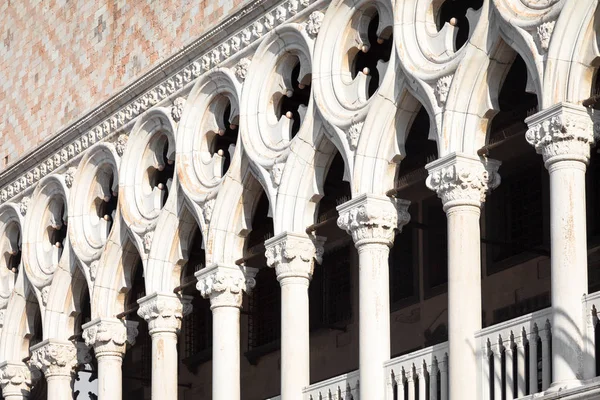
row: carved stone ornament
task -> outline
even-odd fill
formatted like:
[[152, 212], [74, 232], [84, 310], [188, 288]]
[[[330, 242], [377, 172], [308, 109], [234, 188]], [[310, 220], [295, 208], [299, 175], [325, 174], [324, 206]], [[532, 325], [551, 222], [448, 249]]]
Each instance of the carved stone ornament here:
[[90, 277], [92, 281], [95, 281], [98, 267], [98, 260], [95, 260], [90, 263], [89, 268]]
[[439, 106], [442, 107], [446, 103], [451, 84], [454, 75], [450, 75], [439, 78], [437, 82], [434, 90]]
[[195, 273], [198, 281], [196, 286], [198, 290], [204, 298], [210, 299], [211, 303], [211, 308], [222, 307], [236, 307], [240, 308], [242, 305], [242, 298], [243, 292], [250, 292], [255, 285], [255, 281], [256, 269], [236, 266], [231, 266], [220, 264], [214, 264]]
[[538, 44], [543, 52], [547, 52], [549, 45], [550, 41], [554, 28], [556, 21], [548, 21], [538, 26], [536, 31]]
[[322, 261], [324, 238], [318, 237], [311, 237], [304, 235], [293, 233], [285, 232], [270, 239], [265, 242], [267, 265], [276, 269], [277, 277], [279, 281], [287, 277], [299, 277], [311, 279], [313, 272], [315, 259], [319, 265]]
[[549, 162], [557, 161], [566, 159], [577, 160], [588, 163], [590, 155], [590, 147], [594, 141], [594, 131], [597, 125], [598, 116], [589, 114], [585, 108], [565, 103], [561, 103], [542, 111], [526, 119], [529, 128], [526, 134], [526, 140], [535, 147], [537, 153], [542, 155], [547, 167]]
[[25, 216], [27, 212], [30, 200], [30, 197], [24, 196], [19, 204], [19, 210], [22, 216]]
[[173, 105], [171, 108], [171, 115], [173, 119], [175, 122], [179, 122], [181, 118], [186, 100], [182, 97], [179, 97], [174, 100]]
[[50, 285], [47, 285], [41, 289], [41, 297], [43, 305], [46, 306], [49, 297]]
[[348, 143], [351, 149], [354, 150], [356, 149], [364, 123], [365, 122], [354, 122], [350, 127], [347, 132], [347, 135]]
[[143, 243], [144, 251], [148, 254], [152, 245], [153, 235], [153, 231], [148, 231], [150, 232], [146, 232], [143, 237]]
[[324, 18], [324, 14], [320, 11], [316, 11], [311, 13], [305, 25], [307, 33], [313, 38], [317, 36], [320, 30]]
[[215, 203], [215, 199], [213, 198], [214, 199], [209, 199], [204, 203], [203, 207], [202, 207], [205, 220], [208, 224], [211, 220], [213, 211]]
[[128, 137], [126, 134], [122, 134], [120, 135], [119, 135], [116, 141], [115, 147], [118, 155], [122, 157], [125, 151], [126, 145], [127, 145]]
[[5, 398], [12, 394], [15, 396], [22, 395], [23, 392], [29, 392], [33, 382], [37, 377], [35, 372], [31, 371], [30, 367], [21, 362], [5, 362], [0, 365], [0, 385], [2, 388], [2, 392]]
[[275, 162], [271, 170], [271, 176], [274, 186], [277, 187], [280, 185], [285, 164], [282, 162]]
[[73, 184], [74, 180], [74, 176], [76, 171], [76, 168], [72, 167], [68, 169], [64, 177], [65, 183], [68, 188], [71, 188]]
[[480, 207], [485, 200], [486, 194], [500, 184], [500, 177], [497, 172], [501, 163], [495, 160], [475, 157], [457, 153], [453, 153], [426, 165], [429, 175], [426, 182], [427, 187], [436, 192], [442, 201], [445, 210], [456, 205], [471, 205]]
[[75, 372], [75, 367], [80, 363], [86, 363], [90, 361], [89, 352], [86, 352], [83, 348], [79, 349], [77, 345], [71, 342], [54, 340], [55, 339], [47, 339], [36, 345], [31, 348], [31, 365], [43, 372], [46, 378], [53, 376], [69, 376]]
[[235, 74], [237, 78], [241, 81], [245, 80], [251, 63], [250, 59], [246, 58], [243, 58], [236, 64], [235, 69]]
[[124, 321], [114, 318], [107, 318], [105, 319], [99, 318], [83, 325], [83, 338], [86, 345], [94, 348], [96, 357], [100, 357], [104, 355], [115, 356], [123, 356], [127, 345], [134, 345], [138, 332], [137, 327], [138, 323], [134, 321]]
[[395, 235], [395, 230], [399, 230], [410, 221], [410, 214], [408, 213], [409, 201], [370, 194], [363, 194], [337, 207], [339, 215], [337, 223], [340, 228], [351, 234], [356, 245], [359, 246], [363, 243], [380, 243], [391, 246]]
[[188, 314], [192, 311], [191, 300], [190, 296], [180, 296], [170, 293], [155, 293], [138, 300], [139, 308], [137, 314], [148, 323], [150, 334], [162, 332], [178, 333], [181, 326], [181, 321], [184, 315]]

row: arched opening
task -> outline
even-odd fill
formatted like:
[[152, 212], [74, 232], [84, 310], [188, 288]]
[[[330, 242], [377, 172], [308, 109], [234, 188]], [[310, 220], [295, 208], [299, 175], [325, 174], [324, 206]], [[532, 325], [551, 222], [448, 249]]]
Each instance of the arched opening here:
[[99, 171], [97, 179], [97, 182], [100, 186], [100, 192], [105, 195], [94, 200], [97, 216], [105, 221], [104, 238], [107, 238], [110, 233], [115, 220], [118, 203], [118, 188], [116, 185], [114, 171], [110, 168]]
[[[98, 371], [97, 362], [94, 351], [90, 349], [91, 360], [88, 364], [78, 365], [74, 383], [74, 399], [93, 397], [98, 395], [97, 387]], [[76, 310], [77, 314], [75, 318], [74, 327], [74, 334], [73, 339], [79, 342], [83, 342], [82, 336], [83, 330], [83, 325], [91, 321], [91, 301], [89, 291], [87, 285], [83, 282], [84, 287], [80, 296], [80, 300]]]
[[61, 258], [67, 235], [67, 212], [65, 199], [61, 196], [57, 196], [51, 200], [48, 206], [48, 210], [50, 214], [49, 226], [47, 227], [46, 234], [47, 239], [50, 245], [55, 247], [52, 262], [57, 264]]
[[[29, 341], [29, 358], [31, 355], [31, 348], [43, 341], [43, 327], [41, 310], [35, 296], [32, 294], [30, 299], [27, 300], [26, 310], [28, 325], [29, 326], [28, 333], [26, 337]], [[45, 377], [42, 373], [40, 377], [35, 383], [30, 392], [29, 399], [34, 400], [47, 400], [47, 383]]]
[[[600, 290], [600, 249], [598, 249], [600, 242], [600, 207], [597, 206], [600, 204], [600, 148], [597, 146], [591, 149], [590, 156], [590, 161], [587, 169], [586, 178], [586, 193], [587, 197], [586, 202], [588, 247], [591, 251], [588, 255], [588, 286], [589, 294]], [[592, 89], [592, 95], [600, 95], [600, 73], [597, 70]], [[598, 101], [591, 107], [598, 110], [600, 106]], [[597, 372], [600, 373], [600, 368]]]

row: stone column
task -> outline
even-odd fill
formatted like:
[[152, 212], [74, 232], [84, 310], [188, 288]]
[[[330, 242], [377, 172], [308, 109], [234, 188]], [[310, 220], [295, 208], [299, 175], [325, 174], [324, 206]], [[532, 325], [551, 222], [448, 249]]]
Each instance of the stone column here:
[[27, 365], [22, 362], [12, 362], [6, 361], [0, 364], [0, 385], [2, 388], [2, 395], [5, 400], [23, 400], [28, 399], [34, 379], [35, 372], [39, 375], [39, 371], [33, 371]]
[[257, 270], [253, 268], [241, 267], [236, 265], [214, 264], [199, 271], [195, 275], [198, 280], [197, 287], [203, 297], [210, 299], [213, 318], [213, 350], [212, 366], [213, 370], [212, 395], [212, 400], [239, 400], [241, 396], [240, 381], [240, 310], [242, 306], [243, 292], [251, 290], [255, 285], [254, 279]]
[[47, 384], [47, 400], [61, 400], [72, 399], [72, 379], [78, 364], [84, 364], [90, 362], [89, 349], [81, 343], [76, 343], [54, 339], [47, 339], [32, 347], [31, 350], [31, 364], [43, 373], [46, 378]]
[[396, 229], [400, 229], [409, 221], [410, 216], [407, 210], [411, 202], [370, 194], [363, 194], [337, 207], [339, 213], [338, 226], [352, 235], [359, 256], [359, 390], [361, 399], [384, 399], [385, 380], [383, 363], [390, 359], [390, 311], [389, 288], [389, 271], [388, 267], [389, 249], [393, 243]]
[[98, 318], [83, 325], [83, 337], [87, 346], [93, 347], [96, 356], [98, 368], [98, 398], [101, 400], [122, 400], [122, 363], [127, 345], [133, 345], [136, 337], [138, 333], [137, 328], [138, 323], [133, 321], [124, 321], [114, 318]]
[[588, 289], [587, 263], [586, 209], [585, 174], [590, 155], [590, 147], [594, 139], [594, 121], [585, 108], [565, 103], [561, 103], [529, 117], [526, 121], [529, 127], [525, 138], [542, 156], [550, 177], [551, 268], [551, 300], [553, 309], [552, 324], [552, 352], [553, 390], [576, 385], [582, 380], [593, 376], [590, 372], [584, 372], [584, 367], [590, 355], [584, 353], [586, 336], [582, 300]]
[[323, 251], [322, 239], [311, 238], [305, 234], [285, 232], [270, 239], [265, 242], [267, 265], [276, 269], [277, 278], [281, 286], [281, 400], [303, 400], [302, 389], [310, 384], [309, 306], [308, 289], [312, 277], [315, 259], [321, 263]]
[[484, 159], [464, 154], [452, 153], [427, 165], [429, 175], [426, 182], [428, 187], [436, 192], [441, 199], [448, 223], [448, 280], [449, 394], [450, 400], [474, 400], [478, 398], [477, 393], [477, 342], [474, 334], [482, 328], [481, 279], [480, 210], [488, 190], [496, 187], [500, 180], [497, 171], [500, 163], [494, 160]]
[[177, 336], [181, 327], [181, 319], [191, 311], [190, 296], [179, 296], [172, 293], [154, 293], [138, 300], [139, 308], [137, 314], [147, 322], [152, 343], [152, 376], [151, 395], [152, 399], [176, 399], [178, 395], [178, 369]]

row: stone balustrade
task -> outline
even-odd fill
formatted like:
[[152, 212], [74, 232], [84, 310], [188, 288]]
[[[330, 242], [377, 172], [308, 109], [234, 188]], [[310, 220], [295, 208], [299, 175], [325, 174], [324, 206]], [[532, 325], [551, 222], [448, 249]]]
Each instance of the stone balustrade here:
[[359, 400], [359, 371], [354, 371], [330, 379], [313, 384], [304, 389], [304, 399], [307, 400]]

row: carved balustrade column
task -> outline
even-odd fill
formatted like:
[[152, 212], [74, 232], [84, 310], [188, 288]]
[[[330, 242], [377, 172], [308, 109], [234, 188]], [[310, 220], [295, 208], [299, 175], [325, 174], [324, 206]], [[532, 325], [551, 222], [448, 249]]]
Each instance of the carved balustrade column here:
[[226, 265], [222, 264], [214, 264], [199, 271], [195, 275], [198, 281], [197, 288], [203, 297], [210, 300], [213, 317], [213, 349], [212, 366], [213, 370], [212, 395], [212, 400], [239, 400], [241, 396], [240, 377], [240, 310], [242, 306], [243, 292], [248, 292], [256, 285], [254, 280], [257, 270], [253, 268]]
[[0, 385], [2, 388], [2, 395], [5, 400], [24, 400], [29, 398], [31, 388], [35, 379], [36, 372], [39, 374], [39, 371], [32, 371], [29, 366], [21, 362], [11, 362], [5, 361], [0, 366]]
[[384, 399], [385, 377], [383, 363], [390, 359], [390, 311], [389, 288], [389, 271], [388, 266], [389, 250], [393, 243], [396, 229], [401, 230], [403, 226], [409, 222], [410, 216], [407, 210], [411, 202], [370, 194], [363, 194], [337, 207], [339, 213], [338, 226], [351, 234], [359, 255], [359, 390], [361, 399]]
[[281, 287], [281, 400], [303, 400], [302, 389], [310, 384], [309, 305], [308, 287], [313, 273], [315, 259], [319, 264], [322, 260], [324, 239], [312, 237], [302, 234], [284, 232], [270, 239], [265, 242], [267, 265], [276, 269], [276, 275]]
[[96, 356], [98, 368], [98, 398], [101, 400], [118, 400], [122, 399], [122, 363], [127, 345], [133, 345], [138, 332], [137, 327], [138, 323], [133, 321], [124, 321], [114, 318], [99, 318], [83, 325], [84, 330], [83, 335], [86, 345], [93, 348]]
[[553, 309], [552, 324], [552, 337], [553, 343], [552, 366], [554, 386], [558, 388], [577, 384], [580, 380], [594, 376], [593, 366], [585, 362], [593, 357], [585, 352], [585, 328], [583, 311], [581, 302], [588, 289], [587, 263], [586, 208], [585, 175], [590, 155], [590, 147], [594, 140], [594, 119], [585, 108], [565, 103], [561, 103], [529, 117], [526, 121], [529, 127], [525, 138], [542, 156], [550, 177], [551, 271], [551, 300]]
[[475, 339], [475, 333], [482, 328], [480, 224], [480, 210], [488, 190], [495, 188], [500, 180], [497, 171], [500, 163], [494, 160], [484, 159], [463, 154], [452, 153], [427, 165], [428, 173], [427, 186], [436, 192], [441, 199], [447, 216], [448, 238], [448, 278], [449, 396], [450, 400], [464, 400], [477, 399], [477, 343]]
[[39, 370], [41, 370], [45, 377], [47, 382], [47, 400], [63, 400], [72, 398], [72, 389], [71, 385], [75, 372], [75, 368], [80, 364], [89, 363], [91, 359], [88, 348], [81, 343], [77, 344], [69, 341], [64, 341], [53, 339], [47, 339], [32, 347], [31, 350], [31, 365]]
[[152, 399], [176, 399], [178, 395], [178, 371], [177, 336], [180, 330], [183, 316], [191, 312], [190, 296], [179, 296], [172, 293], [154, 293], [138, 300], [139, 308], [137, 314], [147, 322], [152, 344], [152, 374], [151, 395]]

